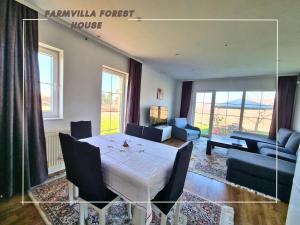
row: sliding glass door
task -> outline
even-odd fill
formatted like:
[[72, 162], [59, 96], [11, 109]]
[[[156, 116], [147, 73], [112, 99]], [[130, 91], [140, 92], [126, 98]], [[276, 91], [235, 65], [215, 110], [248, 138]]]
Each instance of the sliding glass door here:
[[100, 134], [102, 135], [104, 134], [117, 133], [122, 131], [125, 111], [125, 97], [124, 93], [125, 93], [126, 78], [126, 74], [120, 72], [109, 68], [104, 67], [102, 74], [102, 92], [101, 101]]
[[194, 126], [199, 127], [201, 130], [202, 135], [206, 136], [210, 135], [211, 131], [211, 117], [212, 111], [211, 113], [212, 107], [212, 99], [213, 93], [211, 92], [197, 92], [196, 95], [195, 113], [194, 116]]
[[242, 130], [245, 131], [268, 135], [270, 127], [272, 118], [273, 109], [273, 105], [275, 97], [275, 92], [262, 92], [253, 91], [249, 92], [246, 92], [243, 121], [242, 126]]
[[239, 130], [240, 117], [242, 104], [243, 92], [216, 92], [215, 95], [215, 104], [213, 124], [212, 134], [219, 135], [225, 135], [229, 134], [233, 131], [235, 130]]
[[224, 136], [230, 135], [234, 131], [239, 130], [267, 135], [270, 128], [273, 110], [273, 106], [275, 97], [275, 91], [210, 91], [206, 92], [197, 92], [195, 98], [194, 121], [194, 126], [199, 127], [203, 136], [219, 135]]

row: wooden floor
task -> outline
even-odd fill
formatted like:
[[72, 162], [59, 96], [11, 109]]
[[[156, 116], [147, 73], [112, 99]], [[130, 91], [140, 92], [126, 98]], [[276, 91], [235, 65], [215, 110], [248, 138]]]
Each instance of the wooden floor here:
[[[22, 199], [21, 200], [21, 195], [18, 195], [14, 197], [7, 201], [0, 200], [0, 224], [3, 225], [43, 225], [45, 224], [40, 216], [38, 212], [33, 204], [27, 204], [23, 205], [20, 203]], [[26, 197], [25, 201], [26, 200], [30, 201], [29, 197]]]
[[[185, 187], [188, 190], [212, 201], [229, 201], [233, 202], [238, 201], [266, 201], [270, 202], [271, 200], [265, 198], [239, 188], [237, 188], [197, 174], [189, 172], [187, 176]], [[282, 202], [276, 203], [224, 203], [234, 208], [235, 213], [234, 217], [235, 225], [283, 225], [285, 222], [288, 205]], [[20, 203], [21, 199], [21, 196], [16, 196], [7, 201], [0, 200], [0, 225], [40, 225], [44, 224], [33, 204], [27, 204], [23, 205]], [[182, 142], [170, 139], [167, 143], [177, 147], [181, 145]]]
[[[230, 185], [190, 172], [189, 171], [186, 181], [185, 188], [207, 199], [218, 202], [232, 202], [230, 203], [222, 203], [230, 206], [234, 208], [235, 214], [234, 221], [236, 225], [284, 225], [286, 218], [288, 205], [282, 202], [272, 203], [274, 201], [263, 197], [242, 189], [230, 186]], [[185, 142], [172, 138], [163, 143], [177, 147], [181, 146]], [[269, 203], [249, 203], [254, 201], [265, 202]], [[241, 202], [249, 202], [247, 203], [239, 203]]]
[[225, 184], [209, 178], [193, 173], [189, 172], [187, 176], [185, 187], [186, 189], [203, 197], [210, 200], [215, 201], [226, 201], [230, 202], [243, 201], [249, 202], [250, 201], [270, 201], [270, 203], [225, 203], [227, 205], [233, 207], [235, 212], [234, 219], [236, 225], [284, 225], [286, 217], [288, 204], [281, 202], [275, 203], [271, 203], [274, 200], [267, 199], [261, 196], [259, 196], [251, 192]]

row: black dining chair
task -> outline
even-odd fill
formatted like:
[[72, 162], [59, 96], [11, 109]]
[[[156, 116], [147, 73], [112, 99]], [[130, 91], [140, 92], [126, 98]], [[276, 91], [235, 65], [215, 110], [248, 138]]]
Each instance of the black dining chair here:
[[180, 203], [186, 177], [193, 147], [193, 142], [189, 142], [178, 150], [175, 160], [171, 176], [166, 186], [156, 195], [152, 201], [155, 207], [153, 208], [158, 208], [161, 213], [161, 225], [165, 225], [167, 221], [167, 215], [175, 203], [176, 205], [174, 216], [174, 224], [178, 224], [178, 220], [180, 208]]
[[142, 136], [143, 128], [145, 127], [132, 123], [128, 123], [126, 127], [125, 134], [137, 137], [141, 137]]
[[72, 121], [70, 124], [71, 130], [71, 136], [76, 137], [74, 138], [79, 139], [88, 138], [92, 136], [92, 128], [91, 121], [75, 121], [77, 122]]
[[77, 173], [74, 170], [74, 163], [76, 163], [76, 159], [74, 150], [73, 148], [75, 139], [71, 136], [69, 134], [59, 133], [59, 136], [61, 148], [65, 166], [66, 173], [66, 177], [68, 181], [69, 197], [70, 206], [71, 205], [75, 203], [74, 198], [75, 196], [75, 199], [78, 195], [78, 187], [77, 189], [78, 183], [78, 178], [76, 177]]
[[105, 210], [110, 206], [112, 202], [120, 200], [119, 197], [105, 186], [102, 173], [101, 162], [100, 149], [90, 144], [85, 142], [75, 141], [74, 148], [77, 157], [74, 169], [78, 175], [79, 183], [78, 185], [79, 189], [80, 215], [80, 225], [84, 225], [85, 220], [88, 216], [88, 212], [87, 208], [89, 202], [95, 210], [99, 212], [99, 225], [105, 225]]
[[151, 127], [144, 127], [143, 132], [141, 137], [145, 139], [157, 142], [161, 142], [162, 138], [162, 134], [163, 130]]

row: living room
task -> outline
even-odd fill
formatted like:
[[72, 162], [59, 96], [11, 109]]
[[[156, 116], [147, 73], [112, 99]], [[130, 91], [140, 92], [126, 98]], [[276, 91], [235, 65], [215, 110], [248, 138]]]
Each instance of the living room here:
[[[1, 3], [1, 79], [1, 156], [0, 215], [0, 224], [225, 224], [297, 224], [299, 211], [299, 158], [297, 162], [300, 137], [299, 45], [299, 3], [295, 1], [281, 2], [231, 1], [226, 3], [214, 1], [167, 2], [111, 1], [84, 1], [6, 0]], [[99, 197], [95, 188], [98, 184], [105, 194]], [[69, 159], [68, 148], [79, 154]], [[72, 23], [83, 24], [85, 28], [73, 27]], [[83, 149], [93, 153], [84, 155]], [[96, 169], [93, 163], [103, 165]], [[93, 159], [102, 157], [100, 162]]]

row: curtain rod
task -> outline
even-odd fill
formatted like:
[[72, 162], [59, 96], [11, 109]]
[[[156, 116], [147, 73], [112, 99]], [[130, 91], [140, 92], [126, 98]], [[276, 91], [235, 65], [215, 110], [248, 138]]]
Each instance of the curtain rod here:
[[[62, 25], [63, 25], [71, 30], [76, 32], [81, 35], [96, 42], [101, 45], [106, 47], [118, 53], [133, 59], [141, 63], [143, 63], [143, 61], [134, 57], [128, 53], [118, 48], [103, 40], [101, 40], [92, 35], [86, 31], [83, 30], [71, 29], [70, 25], [71, 24], [66, 21], [62, 19], [58, 18], [56, 18], [50, 17], [52, 18], [48, 18], [51, 20]], [[45, 11], [39, 7], [31, 3], [27, 0], [14, 0], [38, 12], [39, 14], [44, 15]]]

